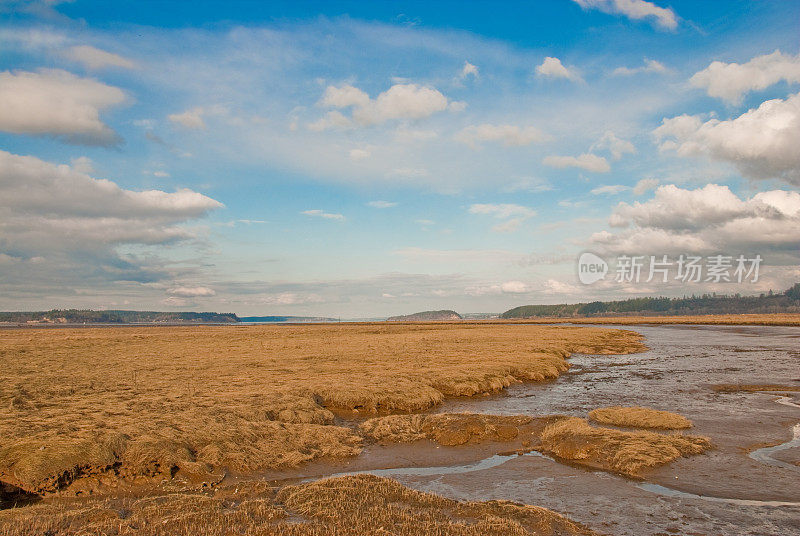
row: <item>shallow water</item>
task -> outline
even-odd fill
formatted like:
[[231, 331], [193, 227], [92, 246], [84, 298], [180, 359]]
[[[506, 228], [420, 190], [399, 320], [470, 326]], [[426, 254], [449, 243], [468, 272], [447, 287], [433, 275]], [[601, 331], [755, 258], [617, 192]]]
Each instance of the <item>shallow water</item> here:
[[503, 499], [549, 507], [604, 533], [636, 536], [661, 534], [784, 535], [800, 534], [800, 432], [800, 394], [782, 393], [715, 393], [709, 384], [730, 383], [800, 385], [800, 327], [664, 326], [622, 327], [643, 333], [650, 350], [644, 353], [620, 356], [572, 356], [570, 372], [550, 384], [516, 384], [503, 393], [480, 399], [451, 399], [434, 411], [441, 412], [463, 411], [506, 414], [564, 414], [584, 416], [593, 408], [612, 405], [643, 405], [680, 413], [695, 421], [694, 433], [711, 437], [716, 449], [707, 454], [679, 460], [654, 472], [643, 482], [562, 464], [542, 455], [494, 456], [473, 464], [422, 468], [390, 469], [379, 472], [415, 488], [465, 500]]

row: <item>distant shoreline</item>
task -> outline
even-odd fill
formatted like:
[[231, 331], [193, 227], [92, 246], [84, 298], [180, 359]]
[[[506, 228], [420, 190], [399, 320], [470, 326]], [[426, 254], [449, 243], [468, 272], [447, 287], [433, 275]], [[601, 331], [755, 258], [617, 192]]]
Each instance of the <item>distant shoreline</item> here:
[[758, 314], [710, 315], [618, 316], [600, 317], [543, 317], [512, 319], [486, 319], [390, 321], [382, 320], [301, 321], [297, 322], [287, 321], [265, 322], [173, 322], [109, 323], [36, 323], [0, 322], [0, 329], [46, 329], [122, 327], [186, 327], [219, 326], [241, 327], [260, 325], [295, 326], [344, 324], [359, 324], [363, 325], [378, 324], [385, 325], [422, 324], [426, 325], [437, 324], [528, 324], [532, 325], [553, 324], [630, 325], [694, 325], [793, 326], [800, 326], [800, 313], [759, 313]]

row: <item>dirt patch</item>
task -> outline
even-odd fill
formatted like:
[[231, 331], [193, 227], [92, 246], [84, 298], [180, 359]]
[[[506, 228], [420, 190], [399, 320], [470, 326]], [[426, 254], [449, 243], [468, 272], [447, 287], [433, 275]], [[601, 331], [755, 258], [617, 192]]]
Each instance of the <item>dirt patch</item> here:
[[633, 477], [640, 477], [645, 470], [666, 464], [682, 456], [696, 455], [712, 448], [710, 440], [706, 437], [677, 434], [665, 434], [648, 431], [623, 431], [609, 428], [593, 427], [583, 418], [570, 417], [548, 425], [541, 434], [541, 444], [537, 449], [561, 459], [593, 468], [614, 472]]
[[671, 412], [636, 406], [632, 407], [613, 406], [593, 410], [588, 415], [591, 420], [598, 423], [624, 427], [660, 429], [671, 430], [692, 428], [692, 421], [680, 415]]

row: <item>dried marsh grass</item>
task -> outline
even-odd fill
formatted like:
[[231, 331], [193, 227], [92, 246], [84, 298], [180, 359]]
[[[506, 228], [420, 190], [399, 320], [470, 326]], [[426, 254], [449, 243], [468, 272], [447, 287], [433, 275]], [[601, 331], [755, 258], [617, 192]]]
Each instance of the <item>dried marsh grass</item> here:
[[648, 431], [624, 431], [608, 428], [593, 427], [583, 418], [569, 417], [548, 425], [541, 434], [541, 450], [562, 459], [590, 467], [614, 472], [638, 478], [644, 470], [666, 464], [682, 456], [701, 454], [712, 447], [710, 440], [706, 437], [677, 434], [665, 434]]
[[360, 430], [364, 436], [377, 441], [396, 442], [411, 442], [423, 439], [429, 439], [445, 446], [455, 446], [484, 440], [509, 441], [520, 436], [520, 428], [531, 423], [534, 418], [523, 416], [506, 416], [463, 413], [465, 414], [394, 415], [369, 419], [360, 425]]
[[76, 502], [55, 501], [13, 510], [0, 511], [0, 534], [7, 536], [32, 536], [36, 535], [69, 536], [96, 534], [134, 536], [193, 536], [200, 534], [211, 536], [245, 535], [304, 536], [340, 535], [349, 536], [392, 534], [399, 536], [471, 536], [596, 535], [593, 531], [545, 508], [515, 504], [505, 501], [461, 502], [409, 489], [395, 481], [370, 475], [360, 475], [328, 479], [282, 489], [277, 494], [264, 483], [242, 483], [235, 489], [223, 488], [212, 494], [177, 494], [153, 496], [139, 499], [87, 499]]
[[495, 392], [515, 382], [553, 379], [566, 370], [569, 353], [623, 353], [644, 350], [640, 335], [628, 331], [567, 327], [439, 324], [417, 325], [354, 324], [346, 325], [219, 327], [167, 327], [13, 330], [0, 330], [0, 481], [36, 493], [61, 490], [80, 480], [87, 484], [72, 489], [91, 489], [91, 483], [114, 486], [117, 480], [169, 480], [176, 476], [196, 485], [217, 481], [225, 470], [245, 472], [293, 466], [322, 457], [354, 456], [360, 452], [361, 437], [348, 427], [335, 426], [332, 409], [378, 412], [418, 411], [433, 406], [448, 396], [467, 396]]
[[630, 407], [612, 406], [614, 407], [598, 408], [589, 413], [590, 420], [598, 423], [626, 427], [661, 429], [670, 430], [692, 428], [692, 421], [680, 415], [671, 412], [642, 407]]

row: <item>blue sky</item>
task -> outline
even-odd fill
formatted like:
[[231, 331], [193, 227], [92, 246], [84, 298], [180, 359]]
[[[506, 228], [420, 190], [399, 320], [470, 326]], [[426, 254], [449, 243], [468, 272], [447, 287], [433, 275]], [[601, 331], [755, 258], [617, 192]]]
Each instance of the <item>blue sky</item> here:
[[[796, 2], [647, 2], [640, 0], [570, 0], [543, 2], [106, 2], [77, 0], [71, 3], [0, 1], [0, 310], [64, 307], [232, 311], [242, 314], [281, 314], [371, 317], [436, 308], [496, 312], [518, 305], [708, 291], [753, 293], [783, 288], [800, 279], [800, 150], [800, 50], [797, 32], [800, 8]], [[758, 283], [628, 284], [608, 280], [588, 287], [577, 282], [574, 260], [587, 249], [611, 260], [619, 255], [762, 255], [765, 260]]]

